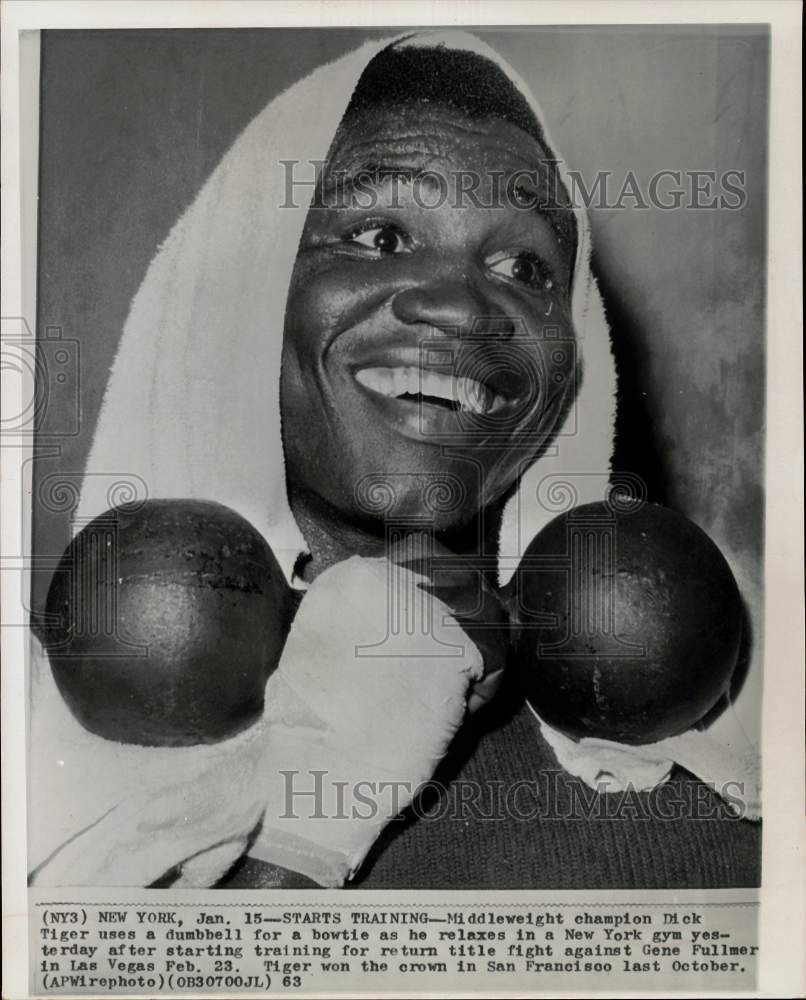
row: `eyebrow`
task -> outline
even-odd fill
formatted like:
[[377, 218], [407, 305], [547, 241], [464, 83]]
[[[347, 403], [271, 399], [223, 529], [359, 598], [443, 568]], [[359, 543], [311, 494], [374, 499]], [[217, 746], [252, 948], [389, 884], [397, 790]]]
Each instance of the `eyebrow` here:
[[396, 180], [411, 184], [436, 173], [425, 168], [404, 164], [394, 164], [370, 161], [354, 169], [328, 170], [324, 177], [324, 184], [320, 186], [323, 194], [335, 193], [341, 191], [348, 193], [360, 187], [380, 187], [388, 180]]

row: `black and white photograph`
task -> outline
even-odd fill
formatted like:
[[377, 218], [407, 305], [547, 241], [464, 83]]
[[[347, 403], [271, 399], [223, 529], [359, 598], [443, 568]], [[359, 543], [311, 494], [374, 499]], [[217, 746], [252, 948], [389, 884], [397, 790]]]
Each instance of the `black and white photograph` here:
[[768, 819], [766, 741], [769, 521], [769, 453], [771, 24], [754, 21], [590, 23], [482, 24], [467, 21], [295, 25], [47, 27], [19, 42], [37, 104], [20, 144], [33, 154], [22, 289], [34, 312], [3, 313], [3, 363], [24, 387], [3, 427], [4, 452], [22, 456], [20, 548], [3, 554], [20, 579], [24, 664], [11, 661], [25, 700], [24, 875], [29, 901], [29, 995], [130, 995], [603, 989], [756, 991]]

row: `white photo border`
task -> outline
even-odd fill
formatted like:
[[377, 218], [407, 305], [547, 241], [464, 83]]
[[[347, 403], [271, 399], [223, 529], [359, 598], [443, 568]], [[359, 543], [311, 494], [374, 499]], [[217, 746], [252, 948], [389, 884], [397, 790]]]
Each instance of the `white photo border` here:
[[[36, 175], [38, 124], [38, 30], [90, 28], [331, 26], [603, 24], [769, 24], [771, 32], [771, 95], [770, 99], [765, 577], [766, 596], [763, 707], [764, 817], [759, 996], [799, 995], [803, 992], [804, 880], [803, 665], [804, 660], [802, 307], [801, 6], [796, 0], [680, 0], [669, 2], [558, 0], [496, 3], [411, 0], [382, 3], [317, 0], [218, 0], [212, 2], [121, 0], [113, 4], [92, 0], [5, 0], [2, 6], [2, 317], [25, 317], [34, 330], [36, 257]], [[26, 875], [26, 778], [25, 671], [18, 669], [27, 659], [24, 627], [2, 629], [3, 887], [3, 997], [28, 996], [28, 925]], [[31, 447], [2, 445], [2, 601], [5, 621], [24, 622], [23, 572], [4, 571], [29, 552], [21, 506]], [[4, 378], [5, 405], [14, 413], [20, 387]]]

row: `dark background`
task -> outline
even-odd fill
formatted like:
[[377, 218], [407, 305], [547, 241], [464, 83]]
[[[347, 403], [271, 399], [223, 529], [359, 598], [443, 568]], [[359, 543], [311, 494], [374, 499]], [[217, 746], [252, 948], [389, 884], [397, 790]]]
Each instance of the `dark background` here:
[[[541, 103], [554, 141], [570, 166], [590, 183], [598, 171], [612, 171], [615, 193], [629, 169], [646, 185], [657, 170], [745, 170], [748, 199], [741, 211], [643, 208], [599, 209], [592, 212], [595, 260], [610, 317], [621, 375], [617, 468], [641, 473], [654, 497], [686, 513], [712, 535], [729, 558], [750, 608], [754, 649], [760, 650], [763, 527], [768, 36], [765, 28], [498, 28], [479, 32], [527, 80]], [[71, 361], [66, 383], [49, 386], [44, 430], [75, 425], [73, 436], [39, 438], [49, 450], [35, 464], [35, 485], [54, 472], [80, 481], [107, 376], [129, 304], [158, 245], [242, 127], [282, 88], [369, 37], [398, 33], [360, 29], [263, 29], [253, 30], [48, 31], [42, 33], [38, 307], [37, 332], [78, 342], [79, 360]], [[69, 538], [69, 511], [34, 503], [34, 554], [59, 555]], [[741, 716], [749, 730], [758, 729], [759, 665], [743, 691]], [[51, 574], [47, 569], [33, 575], [33, 606], [41, 607]]]

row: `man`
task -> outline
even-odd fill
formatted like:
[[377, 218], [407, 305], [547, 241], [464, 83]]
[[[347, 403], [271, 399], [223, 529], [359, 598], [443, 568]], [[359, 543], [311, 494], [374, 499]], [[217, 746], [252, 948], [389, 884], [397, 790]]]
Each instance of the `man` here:
[[[155, 259], [132, 306], [90, 458], [80, 514], [90, 517], [108, 505], [93, 495], [92, 472], [122, 466], [147, 482], [151, 496], [212, 498], [236, 509], [262, 531], [294, 586], [307, 589], [278, 671], [266, 687], [265, 752], [236, 783], [226, 780], [249, 751], [225, 742], [212, 770], [198, 784], [193, 841], [168, 849], [174, 827], [147, 847], [124, 823], [94, 825], [92, 846], [101, 856], [84, 880], [117, 878], [111, 860], [122, 843], [144, 882], [163, 877], [224, 841], [231, 849], [203, 868], [203, 884], [230, 871], [226, 885], [337, 885], [364, 877], [364, 886], [569, 887], [747, 884], [758, 852], [755, 835], [711, 798], [709, 824], [693, 816], [687, 780], [660, 793], [666, 817], [592, 815], [590, 799], [579, 814], [579, 784], [564, 775], [510, 681], [496, 698], [482, 683], [484, 643], [462, 640], [462, 657], [429, 659], [428, 641], [450, 641], [433, 622], [457, 610], [434, 594], [438, 615], [390, 653], [362, 660], [357, 651], [383, 642], [388, 614], [386, 555], [402, 565], [404, 615], [428, 581], [428, 561], [406, 544], [425, 535], [447, 559], [460, 557], [466, 591], [507, 581], [529, 541], [553, 513], [537, 500], [546, 483], [570, 484], [577, 502], [604, 496], [612, 447], [614, 375], [602, 305], [590, 271], [588, 221], [572, 205], [535, 104], [511, 72], [475, 39], [451, 35], [406, 38], [390, 46], [370, 45], [313, 74], [270, 105], [237, 140]], [[370, 816], [289, 816], [287, 774], [326, 774], [324, 795], [365, 781], [375, 789]], [[415, 793], [433, 774], [453, 799], [440, 820], [413, 819], [422, 806]], [[536, 787], [541, 801], [488, 804], [488, 790]], [[136, 799], [148, 815], [148, 789], [142, 784], [111, 794], [111, 816]], [[325, 163], [305, 206], [294, 169]], [[232, 786], [263, 796], [261, 822], [231, 790]], [[212, 838], [208, 816], [232, 808], [231, 830]], [[138, 753], [162, 774], [176, 758], [158, 749]], [[383, 783], [408, 788], [392, 809], [377, 790]], [[482, 790], [470, 804], [460, 798], [469, 786]], [[134, 768], [119, 747], [120, 775]], [[389, 548], [390, 539], [405, 547], [402, 561]], [[661, 837], [663, 860], [649, 862]], [[103, 814], [98, 796], [88, 812]], [[467, 719], [467, 704], [484, 710]]]

